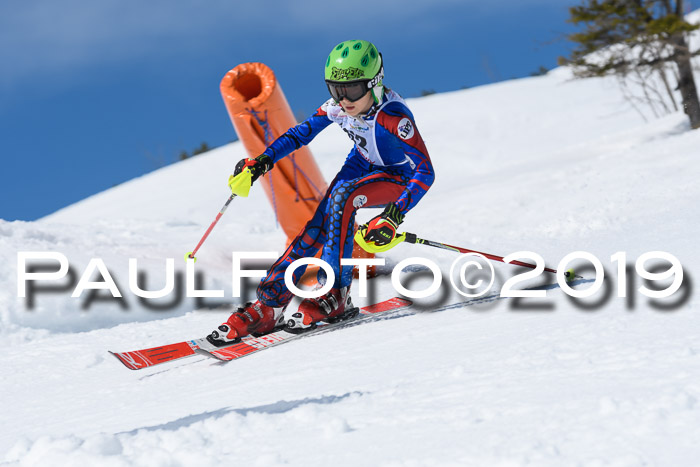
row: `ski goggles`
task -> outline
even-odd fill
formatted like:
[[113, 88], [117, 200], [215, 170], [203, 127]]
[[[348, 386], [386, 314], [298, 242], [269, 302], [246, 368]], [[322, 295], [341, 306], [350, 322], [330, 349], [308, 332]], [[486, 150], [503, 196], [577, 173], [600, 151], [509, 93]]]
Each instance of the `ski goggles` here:
[[369, 90], [368, 84], [370, 80], [365, 80], [349, 82], [336, 82], [328, 80], [326, 82], [329, 91], [332, 97], [336, 102], [340, 102], [344, 98], [351, 102], [359, 101]]

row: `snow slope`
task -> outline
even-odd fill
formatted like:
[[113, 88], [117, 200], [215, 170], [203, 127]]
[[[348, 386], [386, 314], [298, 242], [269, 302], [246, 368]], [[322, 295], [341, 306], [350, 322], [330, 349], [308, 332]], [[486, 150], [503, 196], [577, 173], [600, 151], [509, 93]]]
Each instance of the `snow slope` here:
[[[167, 311], [146, 310], [128, 290], [127, 258], [136, 258], [157, 289], [163, 284], [165, 258], [174, 258], [178, 269], [227, 197], [225, 180], [244, 150], [238, 142], [140, 177], [32, 223], [0, 221], [0, 280], [1, 346], [0, 461], [10, 465], [430, 465], [696, 465], [700, 455], [700, 306], [692, 285], [698, 276], [700, 131], [689, 131], [686, 117], [679, 113], [645, 123], [622, 99], [613, 80], [572, 81], [568, 69], [557, 69], [542, 77], [523, 79], [408, 101], [436, 165], [437, 183], [401, 227], [423, 237], [502, 255], [522, 250], [538, 252], [554, 267], [568, 252], [590, 251], [606, 266], [609, 296], [603, 290], [578, 307], [557, 287], [525, 309], [506, 299], [475, 306], [447, 306], [465, 299], [446, 287], [435, 297], [420, 300], [413, 314], [304, 339], [226, 365], [196, 357], [150, 369], [129, 371], [107, 353], [172, 342], [206, 334], [227, 316], [230, 306], [195, 310], [192, 298]], [[83, 311], [84, 299], [70, 299], [71, 289], [37, 296], [33, 311], [16, 295], [18, 251], [58, 251], [65, 255], [79, 278], [91, 258], [102, 258], [124, 293], [127, 311], [114, 302], [96, 302]], [[230, 298], [231, 251], [281, 251], [285, 242], [260, 190], [248, 199], [235, 200], [198, 255], [207, 288], [222, 288]], [[659, 249], [675, 255], [685, 267], [685, 289], [663, 303], [678, 303], [669, 312], [635, 291], [642, 281], [631, 270], [629, 298], [618, 298], [614, 252], [625, 251], [630, 264], [643, 253]], [[332, 126], [310, 145], [327, 179], [331, 179], [351, 145], [339, 129]], [[411, 256], [427, 256], [448, 271], [453, 253], [402, 244], [387, 255], [393, 262]], [[395, 295], [386, 277], [372, 284], [379, 299]], [[518, 270], [496, 263], [500, 283]], [[416, 289], [426, 282], [424, 278], [411, 283]], [[375, 214], [367, 209], [360, 221]]]

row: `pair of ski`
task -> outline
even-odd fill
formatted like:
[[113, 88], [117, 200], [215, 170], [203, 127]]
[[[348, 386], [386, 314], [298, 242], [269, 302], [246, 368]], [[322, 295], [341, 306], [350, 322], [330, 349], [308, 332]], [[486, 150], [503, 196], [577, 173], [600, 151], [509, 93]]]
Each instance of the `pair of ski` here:
[[146, 368], [198, 354], [212, 357], [221, 361], [231, 361], [271, 347], [303, 337], [325, 332], [340, 327], [357, 324], [374, 316], [404, 309], [412, 304], [411, 300], [395, 297], [376, 304], [362, 307], [357, 315], [345, 320], [333, 323], [319, 323], [315, 329], [299, 334], [293, 334], [283, 330], [270, 333], [259, 337], [247, 336], [237, 343], [224, 347], [216, 347], [203, 338], [185, 341], [153, 348], [123, 352], [109, 352], [129, 369], [136, 370]]

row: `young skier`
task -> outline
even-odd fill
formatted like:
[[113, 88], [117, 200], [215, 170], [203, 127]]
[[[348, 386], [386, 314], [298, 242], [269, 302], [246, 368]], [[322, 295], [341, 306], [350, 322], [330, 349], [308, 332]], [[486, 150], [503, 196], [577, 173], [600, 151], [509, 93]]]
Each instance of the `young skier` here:
[[[415, 124], [413, 116], [403, 99], [395, 92], [383, 85], [383, 60], [373, 43], [361, 40], [341, 42], [332, 50], [325, 63], [325, 80], [331, 96], [309, 119], [290, 129], [276, 140], [259, 157], [240, 160], [228, 182], [233, 192], [249, 189], [251, 184], [271, 169], [277, 161], [310, 142], [318, 133], [334, 122], [341, 126], [355, 144], [311, 219], [262, 279], [257, 289], [257, 301], [240, 308], [207, 337], [216, 346], [228, 345], [251, 333], [264, 334], [284, 323], [284, 310], [294, 296], [284, 285], [285, 270], [294, 261], [303, 257], [312, 257], [322, 248], [321, 258], [331, 266], [335, 274], [335, 280], [330, 291], [321, 297], [303, 300], [293, 318], [287, 324], [288, 328], [305, 329], [322, 320], [342, 318], [345, 311], [353, 308], [350, 295], [353, 267], [340, 265], [341, 258], [352, 258], [355, 212], [360, 207], [385, 207], [384, 211], [362, 227], [365, 241], [370, 245], [382, 246], [391, 242], [406, 213], [416, 205], [433, 183], [434, 172], [427, 150]], [[306, 268], [302, 265], [292, 275], [296, 285]], [[319, 269], [318, 282], [325, 285], [325, 270]]]

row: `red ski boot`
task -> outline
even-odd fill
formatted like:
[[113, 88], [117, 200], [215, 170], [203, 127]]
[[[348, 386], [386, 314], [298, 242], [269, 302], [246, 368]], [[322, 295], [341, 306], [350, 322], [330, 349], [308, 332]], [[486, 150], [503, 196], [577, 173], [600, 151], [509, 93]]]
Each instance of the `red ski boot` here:
[[316, 327], [316, 323], [324, 320], [331, 323], [347, 319], [356, 315], [360, 310], [352, 305], [350, 291], [350, 286], [341, 288], [333, 288], [327, 293], [317, 298], [304, 299], [296, 312], [291, 315], [286, 324], [286, 330], [293, 333], [299, 333]]
[[254, 303], [247, 302], [244, 307], [239, 307], [230, 317], [207, 337], [208, 341], [215, 346], [220, 347], [240, 342], [241, 338], [249, 334], [260, 335], [266, 334], [273, 331], [276, 326], [282, 326], [284, 323], [284, 308], [275, 308], [264, 305], [259, 300]]

